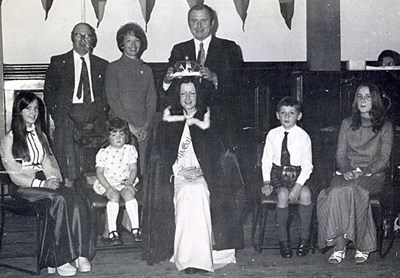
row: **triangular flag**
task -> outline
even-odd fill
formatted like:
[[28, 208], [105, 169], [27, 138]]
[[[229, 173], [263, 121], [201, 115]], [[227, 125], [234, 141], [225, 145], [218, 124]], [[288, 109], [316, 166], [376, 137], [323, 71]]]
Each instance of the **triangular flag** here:
[[146, 25], [145, 26], [145, 30], [147, 33], [147, 23], [149, 22], [152, 11], [155, 4], [155, 0], [139, 0], [141, 7], [142, 13], [145, 20]]
[[98, 28], [100, 23], [102, 20], [104, 15], [105, 7], [107, 0], [91, 0], [92, 4], [93, 7], [96, 15], [97, 20], [97, 28]]
[[204, 0], [187, 0], [188, 3], [191, 9], [193, 6], [194, 6], [198, 4], [204, 4]]
[[242, 26], [242, 30], [244, 31], [245, 19], [246, 21], [247, 13], [247, 8], [248, 10], [250, 0], [234, 0], [234, 5], [235, 3], [236, 10], [242, 20], [243, 24]]
[[288, 26], [289, 30], [291, 30], [291, 24], [292, 18], [294, 14], [294, 1], [296, 0], [279, 0], [280, 6], [280, 10], [281, 14], [283, 17], [287, 26]]
[[41, 0], [43, 8], [44, 8], [45, 12], [45, 20], [47, 20], [48, 14], [49, 11], [53, 3], [53, 0]]

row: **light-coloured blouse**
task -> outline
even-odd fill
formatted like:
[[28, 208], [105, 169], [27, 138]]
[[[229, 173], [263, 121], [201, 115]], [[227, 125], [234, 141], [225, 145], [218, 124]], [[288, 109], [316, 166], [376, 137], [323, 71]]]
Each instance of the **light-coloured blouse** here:
[[30, 157], [30, 161], [25, 161], [20, 158], [14, 158], [12, 152], [13, 136], [12, 132], [7, 133], [3, 139], [1, 140], [0, 153], [3, 164], [12, 181], [17, 185], [23, 187], [41, 187], [44, 185], [44, 181], [35, 178], [35, 173], [38, 171], [43, 171], [45, 175], [46, 179], [57, 177], [62, 182], [62, 178], [59, 167], [54, 155], [46, 153], [44, 148], [39, 139], [35, 129], [34, 129], [27, 133], [26, 140], [27, 140]]

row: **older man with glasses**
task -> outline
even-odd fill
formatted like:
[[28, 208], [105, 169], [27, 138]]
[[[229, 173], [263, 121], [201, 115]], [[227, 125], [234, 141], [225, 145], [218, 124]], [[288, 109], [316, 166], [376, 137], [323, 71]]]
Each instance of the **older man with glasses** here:
[[107, 106], [103, 88], [104, 86], [105, 74], [108, 64], [106, 60], [92, 54], [97, 42], [97, 38], [94, 28], [86, 23], [77, 23], [71, 32], [72, 50], [60, 55], [51, 57], [51, 61], [46, 74], [46, 78], [44, 88], [44, 99], [49, 113], [54, 121], [55, 129], [54, 131], [53, 148], [64, 178], [67, 187], [71, 187], [75, 181], [79, 176], [80, 171], [79, 154], [81, 147], [87, 143], [85, 135], [101, 132], [104, 127]]

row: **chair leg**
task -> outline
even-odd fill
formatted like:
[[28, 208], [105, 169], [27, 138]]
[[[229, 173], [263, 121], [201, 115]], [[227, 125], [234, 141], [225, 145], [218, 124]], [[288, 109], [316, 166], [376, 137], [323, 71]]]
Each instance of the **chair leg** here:
[[378, 253], [381, 258], [385, 258], [391, 249], [393, 245], [395, 233], [394, 228], [394, 218], [391, 214], [386, 217], [383, 216], [382, 210], [380, 207], [378, 210], [377, 229]]
[[[36, 225], [37, 229], [36, 242], [37, 246], [36, 264], [36, 271], [38, 274], [39, 275], [41, 270], [40, 269], [40, 258], [42, 243], [42, 228], [40, 216], [39, 212], [36, 211]], [[46, 215], [43, 220], [43, 221], [47, 221], [45, 220], [47, 217], [47, 213]]]
[[251, 237], [251, 241], [254, 248], [256, 249], [255, 236], [257, 226], [259, 217], [259, 211], [260, 209], [258, 204], [254, 204], [252, 216], [252, 222]]
[[316, 206], [314, 202], [313, 204], [313, 208], [311, 221], [310, 240], [312, 252], [312, 254], [315, 254], [316, 250], [318, 235], [318, 225], [316, 211]]
[[[36, 265], [35, 270], [31, 270], [16, 266], [5, 263], [0, 263], [0, 267], [4, 267], [6, 268], [15, 270], [30, 274], [31, 275], [36, 275], [34, 276], [40, 275], [41, 271], [40, 266], [40, 255], [42, 240], [42, 236], [40, 228], [41, 228], [40, 221], [41, 221], [39, 212], [37, 210], [36, 212], [36, 216], [35, 216], [37, 223], [36, 228], [37, 226], [37, 244]], [[0, 238], [0, 254], [1, 252], [2, 242], [4, 231], [5, 219], [5, 210], [3, 206], [1, 206], [1, 222], [0, 233], [1, 231]]]
[[260, 206], [261, 213], [259, 216], [259, 240], [258, 249], [258, 253], [262, 253], [262, 249], [264, 241], [265, 231], [266, 222], [267, 210], [266, 206]]
[[92, 231], [93, 233], [94, 247], [95, 253], [96, 251], [98, 238], [97, 227], [98, 229], [99, 218], [100, 217], [100, 212], [94, 209], [92, 211], [92, 218], [94, 222]]
[[1, 250], [3, 238], [4, 230], [4, 223], [5, 211], [3, 206], [1, 204], [1, 212], [0, 210], [1, 215], [0, 218], [1, 216], [0, 225], [0, 253], [1, 255]]

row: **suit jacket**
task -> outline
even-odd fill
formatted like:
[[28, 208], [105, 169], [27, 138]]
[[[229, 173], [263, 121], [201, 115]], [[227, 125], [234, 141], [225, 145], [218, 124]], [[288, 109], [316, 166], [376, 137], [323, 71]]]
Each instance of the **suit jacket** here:
[[[56, 128], [60, 127], [64, 122], [72, 105], [72, 101], [74, 90], [75, 79], [74, 74], [74, 70], [73, 49], [67, 53], [52, 57], [51, 61], [46, 73], [46, 78], [44, 88], [44, 99], [47, 108], [54, 121]], [[100, 116], [106, 115], [107, 104], [104, 87], [105, 73], [108, 65], [107, 61], [95, 55], [89, 54], [90, 59], [92, 88], [94, 96], [94, 101], [96, 106], [96, 110]]]
[[[219, 38], [212, 36], [206, 57], [205, 66], [218, 75], [218, 85], [217, 90], [212, 82], [204, 79], [202, 81], [201, 86], [209, 105], [215, 105], [223, 104], [230, 101], [235, 96], [240, 93], [241, 75], [241, 69], [243, 65], [243, 60], [240, 47], [234, 42], [229, 40]], [[196, 56], [194, 39], [177, 44], [173, 47], [169, 61], [170, 66], [173, 66], [176, 62], [185, 60], [186, 55], [191, 60], [196, 61]]]

